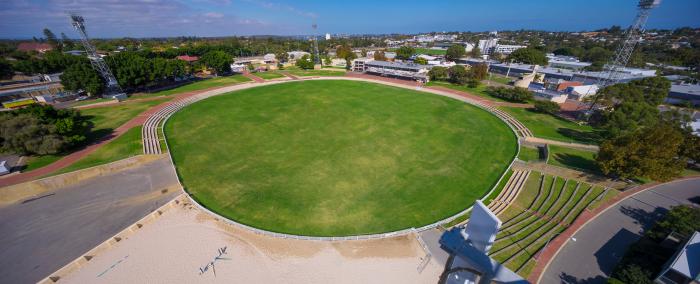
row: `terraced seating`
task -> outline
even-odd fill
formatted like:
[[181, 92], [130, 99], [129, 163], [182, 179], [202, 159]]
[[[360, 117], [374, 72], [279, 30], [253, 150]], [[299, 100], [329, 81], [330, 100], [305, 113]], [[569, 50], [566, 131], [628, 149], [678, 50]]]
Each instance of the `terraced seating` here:
[[516, 170], [510, 178], [505, 186], [498, 196], [494, 200], [489, 203], [488, 207], [493, 213], [497, 215], [504, 211], [515, 199], [520, 192], [531, 172], [529, 171]]
[[[504, 264], [512, 270], [517, 272], [526, 277], [534, 265], [533, 257], [544, 247], [546, 243], [568, 227], [582, 212], [607, 192], [601, 188], [578, 182], [574, 180], [565, 180], [558, 177], [534, 175], [530, 183], [530, 188], [526, 189], [526, 195], [535, 196], [526, 203], [528, 208], [520, 208], [512, 206], [499, 215], [506, 218], [494, 244], [490, 252], [491, 257]], [[537, 191], [533, 187], [534, 183], [538, 184]]]

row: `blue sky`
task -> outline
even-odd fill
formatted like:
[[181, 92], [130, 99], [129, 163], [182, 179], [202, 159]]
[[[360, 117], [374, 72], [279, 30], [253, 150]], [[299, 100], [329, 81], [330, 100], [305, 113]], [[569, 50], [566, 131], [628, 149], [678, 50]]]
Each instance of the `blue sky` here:
[[[43, 27], [49, 27], [57, 34], [64, 32], [71, 37], [76, 37], [64, 12], [69, 11], [79, 11], [86, 19], [89, 33], [95, 37], [219, 36], [264, 34], [285, 35], [311, 34], [311, 24], [317, 22], [319, 33], [415, 33], [433, 31], [475, 31], [521, 29], [537, 29], [557, 31], [575, 31], [596, 29], [615, 25], [628, 26], [636, 14], [635, 0], [468, 0], [399, 1], [361, 0], [347, 1], [299, 0], [295, 1], [277, 0], [0, 0], [0, 38], [23, 38], [40, 37]], [[664, 0], [659, 8], [653, 11], [648, 24], [649, 28], [674, 28], [684, 26], [700, 27], [700, 0]]]

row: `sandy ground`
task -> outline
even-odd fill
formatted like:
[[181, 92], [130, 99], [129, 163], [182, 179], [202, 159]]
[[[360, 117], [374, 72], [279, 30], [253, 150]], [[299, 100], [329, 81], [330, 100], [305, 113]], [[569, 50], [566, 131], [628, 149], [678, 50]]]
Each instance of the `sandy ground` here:
[[430, 261], [421, 273], [417, 269], [425, 253], [413, 235], [380, 240], [331, 242], [288, 240], [258, 235], [220, 221], [190, 205], [182, 203], [176, 207], [169, 209], [158, 219], [146, 225], [136, 233], [94, 258], [80, 269], [62, 278], [58, 283], [331, 283], [436, 283], [443, 269], [436, 261]]

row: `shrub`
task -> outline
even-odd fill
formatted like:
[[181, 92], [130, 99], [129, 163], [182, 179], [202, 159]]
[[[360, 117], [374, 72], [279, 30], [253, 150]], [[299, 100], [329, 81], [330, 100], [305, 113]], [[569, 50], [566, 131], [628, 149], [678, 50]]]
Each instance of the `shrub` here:
[[559, 104], [556, 103], [551, 101], [539, 101], [539, 100], [534, 102], [534, 107], [536, 111], [543, 113], [551, 114], [555, 114], [559, 112], [560, 108]]
[[315, 68], [314, 67], [314, 63], [310, 56], [308, 55], [304, 55], [301, 59], [297, 60], [295, 65], [301, 68], [306, 70]]
[[487, 89], [487, 93], [492, 96], [513, 102], [525, 102], [532, 99], [533, 95], [529, 90], [522, 88], [517, 87], [513, 88], [501, 87], [490, 87]]
[[441, 80], [442, 81], [447, 80], [449, 77], [448, 69], [446, 67], [434, 66], [428, 73], [430, 80], [435, 81]]
[[467, 83], [467, 86], [470, 88], [476, 88], [480, 85], [480, 81], [476, 79], [469, 79]]
[[466, 84], [469, 78], [468, 73], [468, 72], [464, 66], [460, 65], [451, 66], [448, 70], [449, 77], [449, 81], [455, 84], [464, 85]]

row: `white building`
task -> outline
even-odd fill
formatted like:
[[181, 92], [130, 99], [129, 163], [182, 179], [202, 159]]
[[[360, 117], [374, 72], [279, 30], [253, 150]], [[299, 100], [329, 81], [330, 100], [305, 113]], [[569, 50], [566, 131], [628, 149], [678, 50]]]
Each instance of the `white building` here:
[[309, 52], [301, 51], [290, 51], [292, 52], [287, 52], [289, 60], [289, 61], [294, 62], [299, 59], [300, 59], [305, 55], [309, 55], [310, 57], [310, 53]]
[[594, 95], [597, 93], [598, 89], [598, 85], [584, 85], [582, 86], [572, 86], [567, 88], [567, 93], [568, 91], [571, 95], [572, 99], [575, 99], [580, 101], [584, 99], [585, 97], [589, 96]]
[[523, 48], [526, 48], [526, 46], [518, 45], [505, 45], [497, 44], [495, 48], [495, 52], [506, 55], [510, 54], [516, 50]]
[[325, 39], [328, 40], [330, 40], [331, 39], [331, 35], [328, 33], [325, 34]]
[[491, 54], [495, 52], [502, 54], [509, 54], [516, 50], [521, 48], [525, 48], [527, 46], [517, 45], [508, 45], [498, 44], [498, 38], [490, 38], [492, 39], [479, 40], [478, 46], [482, 54]]
[[357, 59], [353, 61], [353, 71], [358, 72], [363, 72], [376, 75], [397, 78], [427, 82], [429, 77], [428, 72], [431, 66], [408, 63], [396, 62], [380, 61], [364, 59]]
[[547, 54], [548, 62], [548, 66], [552, 68], [559, 68], [571, 70], [582, 70], [592, 64], [588, 62], [583, 62], [579, 61], [576, 57], [568, 56], [559, 56], [551, 53]]

